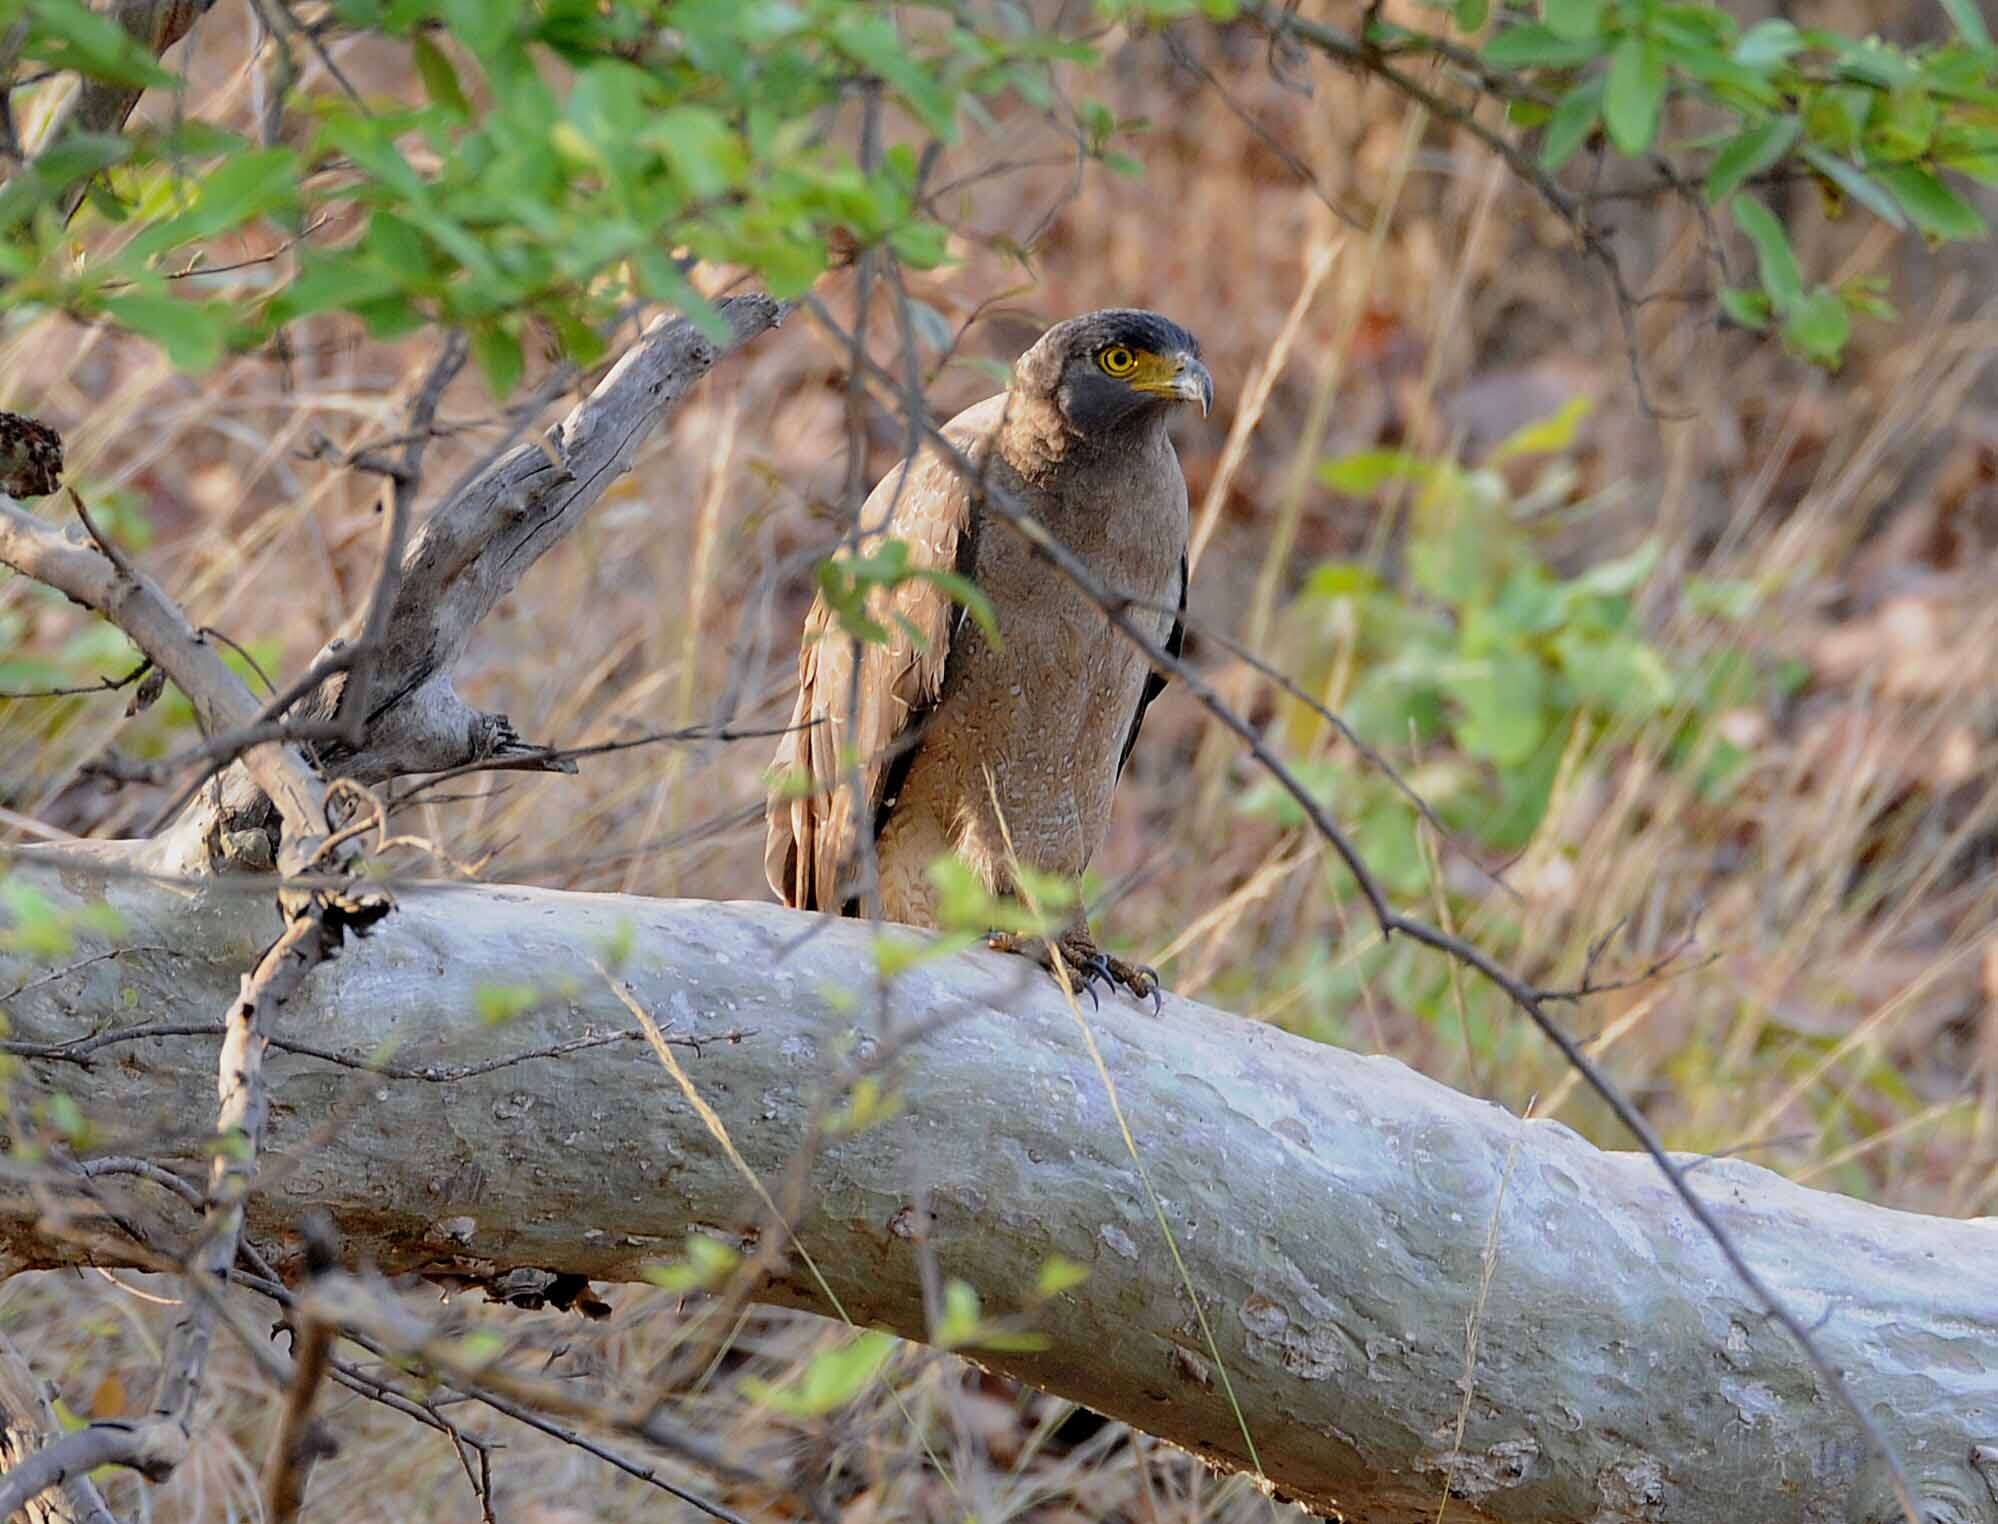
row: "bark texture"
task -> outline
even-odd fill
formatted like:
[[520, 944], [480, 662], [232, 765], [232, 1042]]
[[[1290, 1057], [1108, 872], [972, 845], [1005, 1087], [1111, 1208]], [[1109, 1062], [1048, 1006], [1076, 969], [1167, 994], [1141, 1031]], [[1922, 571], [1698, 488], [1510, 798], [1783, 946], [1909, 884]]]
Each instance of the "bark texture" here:
[[[1281, 1492], [1369, 1524], [1432, 1522], [1447, 1485], [1451, 1519], [1541, 1524], [1881, 1524], [1897, 1515], [1850, 1422], [1784, 1335], [1752, 1304], [1643, 1157], [1598, 1150], [1558, 1123], [1526, 1123], [1382, 1058], [1361, 1058], [1175, 998], [1160, 1018], [1118, 999], [1087, 1015], [1265, 1471]], [[869, 929], [757, 905], [654, 901], [519, 888], [405, 888], [398, 912], [307, 983], [274, 1036], [394, 1067], [372, 1076], [297, 1052], [271, 1052], [267, 1182], [250, 1205], [252, 1235], [283, 1259], [308, 1208], [330, 1209], [351, 1252], [394, 1270], [555, 1270], [626, 1282], [696, 1229], [735, 1233], [751, 1214], [746, 1185], [644, 1043], [619, 1040], [490, 1068], [508, 1057], [636, 1027], [593, 964], [628, 935], [621, 976], [673, 1036], [749, 1033], [682, 1059], [750, 1165], [767, 1177], [790, 1160], [825, 1075], [881, 1029], [826, 992], [874, 988]], [[914, 1203], [926, 1196], [938, 1262], [1004, 1312], [1054, 1251], [1090, 1266], [1089, 1281], [1033, 1314], [1053, 1347], [987, 1362], [1237, 1468], [1249, 1464], [1240, 1425], [1080, 1027], [1047, 978], [1018, 959], [977, 952], [918, 966], [892, 985], [889, 1024], [937, 1022], [891, 1071], [901, 1111], [819, 1154], [803, 1240], [854, 1318], [923, 1335]], [[1998, 1221], [1926, 1219], [1795, 1186], [1754, 1165], [1716, 1159], [1695, 1175], [1753, 1262], [1798, 1310], [1894, 1441], [1938, 1524], [1998, 1524]], [[106, 898], [123, 914], [122, 955], [81, 944], [61, 970], [0, 956], [13, 1047], [86, 1039], [214, 1011], [278, 926], [267, 900], [220, 881], [201, 898], [117, 873], [121, 847], [15, 859], [59, 905]], [[216, 1036], [103, 1043], [77, 1064], [30, 1058], [30, 1083], [70, 1090], [105, 1130], [104, 1149], [196, 1163], [211, 1123]], [[0, 1197], [0, 1251], [17, 1267], [59, 1260], [23, 1193]], [[496, 1026], [477, 1019], [478, 989], [532, 984], [544, 997], [528, 1014]], [[1479, 1302], [1488, 1235], [1493, 1245], [1461, 1448], [1454, 1443], [1466, 1391], [1466, 1326]], [[770, 1295], [818, 1307], [803, 1269]]]
[[[780, 322], [784, 308], [766, 296], [747, 294], [718, 304], [729, 331], [719, 343], [686, 319], [667, 314], [656, 319], [586, 398], [543, 437], [526, 440], [449, 495], [432, 513], [408, 547], [374, 685], [367, 738], [359, 751], [333, 757], [332, 772], [370, 783], [401, 774], [440, 770], [504, 753], [512, 731], [503, 717], [474, 710], [457, 695], [449, 674], [477, 626], [535, 562], [571, 534], [609, 486], [629, 470], [635, 454], [673, 405], [725, 355]], [[330, 714], [339, 686], [330, 683], [322, 701]]]
[[[538, 559], [572, 534], [608, 487], [630, 470], [637, 451], [677, 402], [725, 356], [780, 323], [787, 308], [761, 294], [746, 294], [716, 304], [728, 331], [718, 340], [706, 336], [690, 319], [661, 315], [559, 424], [523, 441], [446, 493], [408, 544], [371, 681], [364, 734], [358, 748], [331, 744], [321, 751], [327, 774], [372, 783], [402, 775], [528, 758], [546, 749], [522, 741], [505, 715], [476, 710], [460, 697], [450, 676], [477, 626]], [[216, 838], [260, 823], [264, 797], [258, 781], [232, 767], [153, 845], [152, 864], [163, 872], [210, 872]], [[341, 674], [294, 707], [291, 718], [329, 721], [337, 710], [346, 677]], [[357, 619], [315, 659], [315, 666], [361, 632]]]

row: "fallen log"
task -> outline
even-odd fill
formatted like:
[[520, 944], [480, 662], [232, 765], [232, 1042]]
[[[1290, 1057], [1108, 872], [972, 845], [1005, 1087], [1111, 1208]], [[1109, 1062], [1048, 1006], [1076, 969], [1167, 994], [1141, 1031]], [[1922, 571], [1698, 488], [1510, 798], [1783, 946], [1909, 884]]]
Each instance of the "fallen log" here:
[[[1087, 1282], [1032, 1311], [1048, 1350], [977, 1355], [982, 1362], [1239, 1469], [1256, 1462], [1278, 1491], [1349, 1520], [1431, 1522], [1447, 1486], [1451, 1519], [1533, 1524], [1883, 1522], [1899, 1516], [1849, 1414], [1819, 1386], [1798, 1349], [1748, 1298], [1649, 1162], [1448, 1090], [1390, 1059], [1338, 1051], [1180, 999], [1160, 1015], [1116, 999], [1082, 1011], [1104, 1070], [1059, 991], [1022, 960], [979, 952], [920, 963], [893, 978], [881, 1011], [871, 930], [758, 905], [634, 899], [516, 887], [408, 885], [396, 912], [295, 995], [265, 1066], [270, 1102], [265, 1183], [250, 1203], [250, 1236], [277, 1262], [297, 1256], [302, 1215], [323, 1205], [350, 1252], [386, 1268], [488, 1280], [534, 1270], [629, 1283], [699, 1230], [738, 1235], [755, 1212], [742, 1176], [650, 1049], [601, 968], [623, 949], [616, 976], [683, 1048], [684, 1070], [752, 1169], [772, 1180], [793, 1157], [830, 1072], [875, 1043], [916, 1033], [885, 1072], [900, 1109], [817, 1152], [799, 1238], [853, 1319], [924, 1336], [915, 1214], [944, 1274], [971, 1282], [994, 1312], [1018, 1307], [1053, 1253], [1089, 1267]], [[1759, 1166], [1716, 1158], [1693, 1176], [1753, 1263], [1802, 1317], [1894, 1443], [1940, 1524], [1998, 1524], [1998, 1221], [1926, 1218], [1795, 1186]], [[191, 1166], [212, 1126], [216, 1034], [142, 1035], [216, 1011], [278, 927], [268, 884], [224, 875], [199, 892], [130, 875], [121, 843], [16, 855], [11, 870], [62, 910], [108, 900], [122, 922], [116, 942], [85, 939], [56, 967], [0, 952], [8, 1041], [32, 1085], [73, 1094], [108, 1150]], [[0, 1265], [45, 1268], [79, 1254], [41, 1231], [39, 1201], [10, 1181], [0, 1199]], [[795, 1259], [768, 1297], [826, 1312], [817, 1284]], [[124, 1201], [142, 1213], [154, 1188], [134, 1179]], [[493, 1023], [494, 989], [526, 1010]], [[1127, 1149], [1106, 1073], [1144, 1163]]]

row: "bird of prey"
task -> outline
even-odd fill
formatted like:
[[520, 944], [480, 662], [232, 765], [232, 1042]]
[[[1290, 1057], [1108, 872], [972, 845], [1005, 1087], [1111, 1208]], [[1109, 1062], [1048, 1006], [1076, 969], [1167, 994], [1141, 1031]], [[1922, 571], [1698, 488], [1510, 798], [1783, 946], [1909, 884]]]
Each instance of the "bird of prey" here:
[[[822, 594], [807, 616], [800, 657], [800, 691], [791, 726], [779, 746], [767, 811], [766, 876], [789, 906], [856, 916], [874, 889], [885, 918], [934, 928], [939, 908], [929, 864], [952, 852], [996, 895], [1016, 892], [1014, 864], [1076, 882], [1106, 835], [1115, 785], [1163, 679], [1090, 597], [981, 503], [990, 495], [1023, 507], [1127, 606], [1144, 633], [1177, 656], [1187, 585], [1188, 508], [1184, 477], [1164, 425], [1174, 403], [1212, 404], [1212, 383], [1192, 334], [1154, 312], [1110, 308], [1051, 327], [1015, 364], [1011, 389], [960, 412], [942, 433], [974, 466], [984, 491], [936, 451], [921, 451], [889, 472], [866, 500], [849, 554], [873, 555], [889, 537], [907, 544], [911, 569], [956, 573], [975, 585], [995, 614], [996, 642], [939, 581], [919, 575], [873, 590], [866, 611], [888, 638], [863, 642], [844, 631]], [[1156, 975], [1097, 949], [1080, 908], [1054, 945], [1087, 989], [1101, 979], [1156, 999]], [[1048, 942], [994, 932], [987, 944], [1050, 962]], [[871, 833], [878, 878], [868, 884], [864, 833]]]

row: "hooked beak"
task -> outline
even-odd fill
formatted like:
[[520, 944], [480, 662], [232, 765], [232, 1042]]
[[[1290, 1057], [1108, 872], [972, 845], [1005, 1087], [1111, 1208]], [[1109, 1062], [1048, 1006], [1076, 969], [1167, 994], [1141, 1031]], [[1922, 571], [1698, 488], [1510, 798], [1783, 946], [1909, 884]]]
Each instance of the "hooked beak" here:
[[1213, 398], [1213, 381], [1206, 367], [1197, 359], [1188, 355], [1180, 355], [1178, 368], [1169, 384], [1171, 395], [1177, 398], [1198, 403], [1203, 417], [1208, 416]]
[[1213, 384], [1211, 376], [1199, 359], [1187, 352], [1169, 354], [1159, 353], [1144, 355], [1140, 369], [1129, 378], [1129, 384], [1140, 392], [1171, 401], [1198, 402], [1204, 417], [1209, 411], [1213, 398]]

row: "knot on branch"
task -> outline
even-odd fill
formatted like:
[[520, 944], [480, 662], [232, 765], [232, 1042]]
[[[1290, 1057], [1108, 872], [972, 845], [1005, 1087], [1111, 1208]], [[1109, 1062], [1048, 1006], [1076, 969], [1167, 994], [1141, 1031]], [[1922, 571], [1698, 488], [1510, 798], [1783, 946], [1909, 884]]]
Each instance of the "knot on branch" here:
[[493, 712], [476, 712], [469, 741], [469, 762], [505, 762], [520, 770], [577, 774], [578, 768], [573, 760], [556, 754], [551, 747], [529, 741], [520, 736], [507, 714]]
[[10, 412], [0, 411], [0, 490], [16, 498], [38, 497], [56, 492], [63, 469], [63, 445], [61, 437], [55, 430], [35, 420]]
[[322, 892], [318, 897], [325, 931], [326, 955], [330, 956], [350, 933], [358, 938], [365, 936], [394, 909], [394, 900], [386, 891], [374, 889], [341, 888]]
[[496, 1274], [490, 1262], [460, 1259], [445, 1267], [424, 1270], [423, 1278], [451, 1292], [480, 1291], [488, 1301], [525, 1310], [551, 1309], [574, 1312], [591, 1321], [604, 1321], [612, 1315], [612, 1305], [593, 1294], [587, 1275], [521, 1266]]

